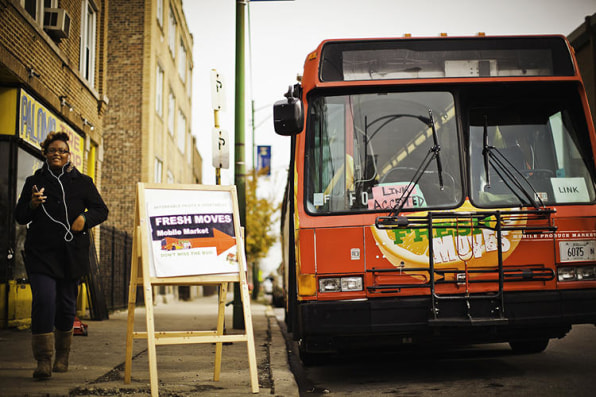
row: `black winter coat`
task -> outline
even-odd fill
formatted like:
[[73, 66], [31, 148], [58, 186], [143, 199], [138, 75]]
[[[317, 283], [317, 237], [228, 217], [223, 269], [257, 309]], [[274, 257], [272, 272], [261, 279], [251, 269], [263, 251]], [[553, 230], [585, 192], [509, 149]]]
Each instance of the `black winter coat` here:
[[[81, 173], [73, 166], [68, 163], [63, 167], [64, 171], [59, 183], [56, 176], [52, 174], [46, 162], [42, 167], [26, 180], [15, 210], [16, 221], [21, 224], [28, 224], [25, 245], [25, 266], [28, 274], [41, 273], [56, 278], [78, 279], [89, 272], [89, 250], [90, 242], [88, 230], [107, 219], [108, 209], [90, 177]], [[86, 220], [84, 230], [77, 233], [73, 232], [71, 241], [64, 226], [55, 221], [66, 223], [66, 207], [68, 215], [68, 225], [72, 224], [79, 215], [83, 214]], [[34, 184], [38, 189], [45, 188], [44, 194], [47, 198], [46, 202], [34, 209], [30, 206], [32, 191]], [[63, 198], [63, 191], [60, 184], [64, 187], [65, 206]]]

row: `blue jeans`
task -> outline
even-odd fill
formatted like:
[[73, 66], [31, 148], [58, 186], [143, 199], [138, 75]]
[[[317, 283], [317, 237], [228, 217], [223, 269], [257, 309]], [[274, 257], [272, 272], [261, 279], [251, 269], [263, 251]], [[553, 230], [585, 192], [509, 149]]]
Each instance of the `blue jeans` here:
[[61, 331], [68, 331], [72, 329], [76, 313], [76, 309], [79, 281], [70, 279], [54, 279], [53, 277], [43, 274], [35, 273], [29, 275], [29, 280], [32, 292], [32, 303], [31, 324], [32, 334], [38, 334], [54, 332], [54, 328]]

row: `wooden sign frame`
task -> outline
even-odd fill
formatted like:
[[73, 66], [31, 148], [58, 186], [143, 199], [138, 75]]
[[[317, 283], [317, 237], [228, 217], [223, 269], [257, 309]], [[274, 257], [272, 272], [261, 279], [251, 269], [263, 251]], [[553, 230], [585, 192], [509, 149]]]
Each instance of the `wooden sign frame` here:
[[[252, 393], [259, 393], [257, 366], [248, 287], [246, 276], [246, 262], [243, 237], [239, 217], [237, 195], [235, 186], [203, 185], [171, 185], [138, 183], [135, 216], [135, 229], [133, 240], [129, 290], [124, 383], [131, 383], [133, 343], [135, 339], [147, 339], [151, 396], [158, 396], [158, 381], [156, 357], [156, 345], [216, 343], [213, 380], [218, 381], [220, 377], [223, 342], [247, 342], [249, 371]], [[176, 191], [193, 192], [229, 192], [232, 208], [232, 218], [236, 249], [237, 271], [233, 273], [207, 274], [193, 274], [165, 277], [158, 277], [152, 273], [151, 239], [146, 198], [146, 192], [150, 189], [171, 191], [173, 198]], [[152, 290], [155, 285], [219, 285], [219, 290], [217, 326], [215, 331], [155, 331]], [[239, 282], [240, 286], [245, 328], [245, 334], [224, 335], [224, 316], [227, 291], [229, 282]], [[146, 312], [146, 332], [134, 332], [134, 314], [136, 303], [136, 292], [139, 285], [143, 287], [144, 300]]]

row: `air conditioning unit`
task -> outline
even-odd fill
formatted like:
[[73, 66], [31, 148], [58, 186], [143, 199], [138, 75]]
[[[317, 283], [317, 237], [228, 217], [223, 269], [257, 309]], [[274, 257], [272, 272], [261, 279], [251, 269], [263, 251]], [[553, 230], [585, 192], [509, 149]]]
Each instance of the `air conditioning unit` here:
[[46, 8], [44, 12], [44, 28], [48, 34], [55, 38], [68, 38], [70, 29], [70, 24], [71, 20], [69, 15], [64, 9], [56, 8]]

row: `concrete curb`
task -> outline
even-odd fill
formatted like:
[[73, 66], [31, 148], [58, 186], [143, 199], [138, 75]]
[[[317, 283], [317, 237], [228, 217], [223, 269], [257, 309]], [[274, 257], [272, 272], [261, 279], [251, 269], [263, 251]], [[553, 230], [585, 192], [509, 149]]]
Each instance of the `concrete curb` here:
[[291, 371], [288, 359], [288, 355], [284, 338], [276, 317], [271, 306], [268, 306], [265, 312], [269, 325], [271, 341], [269, 352], [271, 376], [273, 380], [273, 392], [275, 396], [291, 397], [292, 396], [299, 396], [299, 390], [293, 374]]

